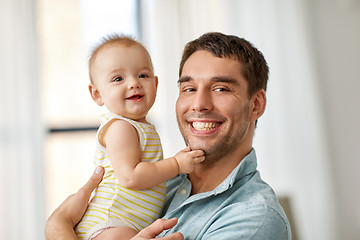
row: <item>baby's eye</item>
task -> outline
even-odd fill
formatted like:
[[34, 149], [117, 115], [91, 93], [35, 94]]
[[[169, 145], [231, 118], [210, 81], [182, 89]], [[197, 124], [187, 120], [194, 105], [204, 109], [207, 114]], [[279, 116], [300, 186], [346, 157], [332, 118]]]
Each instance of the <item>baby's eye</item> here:
[[119, 82], [123, 80], [123, 78], [121, 77], [116, 77], [112, 80], [115, 82]]
[[146, 74], [141, 74], [140, 73], [139, 78], [147, 78], [149, 76]]

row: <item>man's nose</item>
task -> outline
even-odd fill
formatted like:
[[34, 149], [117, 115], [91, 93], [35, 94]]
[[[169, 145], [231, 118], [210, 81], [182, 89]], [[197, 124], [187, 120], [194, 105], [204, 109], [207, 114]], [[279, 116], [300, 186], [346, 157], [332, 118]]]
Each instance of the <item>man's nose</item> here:
[[192, 102], [192, 107], [193, 111], [201, 112], [208, 111], [213, 109], [213, 104], [211, 94], [209, 91], [203, 90], [197, 90], [195, 94], [194, 93], [194, 98]]
[[129, 78], [128, 83], [128, 89], [130, 90], [136, 88], [141, 88], [142, 85], [141, 84], [138, 78], [134, 77], [130, 77], [132, 78]]

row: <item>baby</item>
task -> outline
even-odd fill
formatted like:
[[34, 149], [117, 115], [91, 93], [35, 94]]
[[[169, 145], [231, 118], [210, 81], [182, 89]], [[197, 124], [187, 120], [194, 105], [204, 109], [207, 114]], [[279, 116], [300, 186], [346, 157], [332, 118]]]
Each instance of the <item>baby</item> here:
[[105, 169], [104, 179], [96, 190], [85, 214], [75, 230], [79, 239], [129, 239], [160, 216], [166, 193], [165, 182], [179, 174], [186, 174], [192, 172], [195, 165], [205, 160], [204, 152], [200, 150], [191, 151], [188, 146], [173, 157], [163, 159], [162, 149], [159, 136], [154, 127], [147, 121], [146, 117], [155, 100], [158, 82], [158, 78], [154, 75], [152, 62], [149, 54], [143, 45], [127, 36], [113, 35], [105, 38], [93, 52], [89, 61], [89, 72], [91, 84], [89, 88], [92, 99], [100, 106], [105, 105], [109, 112], [101, 116], [101, 123], [97, 135], [97, 147], [95, 157], [95, 165], [102, 165]]

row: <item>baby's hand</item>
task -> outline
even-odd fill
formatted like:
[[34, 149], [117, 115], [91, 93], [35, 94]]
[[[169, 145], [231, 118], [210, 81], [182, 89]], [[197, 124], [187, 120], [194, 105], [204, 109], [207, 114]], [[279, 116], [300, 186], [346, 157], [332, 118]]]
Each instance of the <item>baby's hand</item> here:
[[204, 150], [195, 150], [191, 151], [190, 147], [188, 145], [187, 147], [176, 154], [175, 157], [179, 166], [179, 173], [182, 174], [187, 174], [192, 172], [197, 164], [205, 160]]

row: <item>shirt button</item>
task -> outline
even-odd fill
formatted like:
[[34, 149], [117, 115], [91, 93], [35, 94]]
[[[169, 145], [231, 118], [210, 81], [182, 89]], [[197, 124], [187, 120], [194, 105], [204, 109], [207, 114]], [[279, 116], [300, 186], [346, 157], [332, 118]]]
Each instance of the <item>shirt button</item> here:
[[182, 191], [181, 189], [181, 194], [184, 195], [188, 192], [184, 189]]

